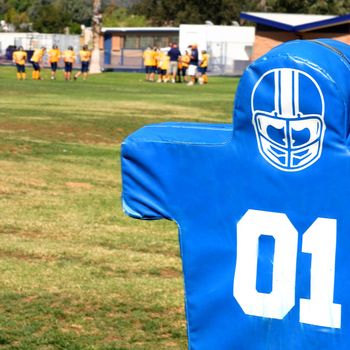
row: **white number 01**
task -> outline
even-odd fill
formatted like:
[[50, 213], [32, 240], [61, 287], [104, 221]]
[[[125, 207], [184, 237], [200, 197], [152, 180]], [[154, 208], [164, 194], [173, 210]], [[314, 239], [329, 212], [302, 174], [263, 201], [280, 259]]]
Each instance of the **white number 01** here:
[[[248, 210], [237, 225], [237, 256], [234, 280], [234, 296], [245, 313], [249, 315], [279, 319], [283, 319], [295, 304], [296, 266], [297, 262], [298, 232], [285, 214], [253, 210]], [[316, 220], [303, 235], [302, 246], [302, 253], [311, 253], [311, 284], [310, 299], [300, 299], [300, 322], [320, 326], [335, 328], [341, 328], [341, 305], [333, 303], [334, 291], [335, 260], [336, 248], [336, 219], [317, 218]], [[257, 264], [259, 251], [259, 239], [261, 235], [272, 236], [275, 242], [273, 267], [272, 288], [271, 293], [264, 293], [256, 291], [257, 271]]]

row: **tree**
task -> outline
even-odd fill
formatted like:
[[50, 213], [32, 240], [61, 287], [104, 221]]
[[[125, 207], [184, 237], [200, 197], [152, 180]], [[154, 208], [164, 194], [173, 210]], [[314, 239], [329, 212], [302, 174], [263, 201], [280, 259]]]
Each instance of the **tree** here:
[[341, 15], [345, 14], [349, 12], [350, 4], [350, 0], [262, 0], [256, 1], [253, 5], [253, 10], [273, 12], [292, 13], [320, 14], [331, 15]]
[[93, 44], [93, 49], [90, 68], [90, 73], [101, 73], [100, 56], [99, 43], [101, 32], [102, 23], [101, 4], [101, 0], [93, 0], [92, 26]]
[[0, 15], [3, 15], [11, 9], [13, 9], [20, 13], [24, 12], [28, 9], [32, 2], [31, 0], [0, 0]]
[[81, 24], [88, 26], [91, 24], [91, 19], [92, 5], [91, 0], [7, 0], [0, 0], [0, 18], [11, 18], [10, 23], [16, 25], [19, 15], [15, 15], [19, 13], [24, 21], [28, 17], [28, 21], [33, 23], [33, 30], [48, 33], [56, 32], [63, 33], [66, 27], [69, 27], [71, 32], [79, 34]]
[[34, 10], [31, 17], [33, 26], [33, 30], [43, 33], [64, 33], [64, 28], [69, 26], [70, 20], [69, 14], [64, 12], [63, 5], [56, 2], [52, 4], [46, 4], [39, 7]]
[[146, 16], [150, 21], [152, 25], [178, 25], [184, 23], [203, 24], [207, 21], [211, 21], [215, 24], [230, 24], [234, 21], [239, 20], [239, 16], [243, 1], [233, 0], [174, 0], [170, 1], [166, 0], [140, 0], [132, 9], [136, 14]]
[[312, 3], [308, 8], [309, 12], [307, 13], [329, 14], [345, 15], [345, 14], [349, 13], [350, 5], [350, 1], [348, 0], [329, 0], [327, 1], [321, 0], [317, 1], [311, 1]]
[[131, 8], [135, 14], [143, 15], [148, 19], [152, 25], [178, 25], [182, 23], [195, 24], [203, 24], [208, 20], [216, 24], [230, 24], [234, 21], [239, 21], [240, 13], [242, 11], [277, 12], [288, 13], [329, 14], [340, 15], [348, 13], [350, 8], [350, 0], [201, 0], [141, 0]]
[[128, 8], [124, 7], [118, 7], [114, 5], [111, 5], [104, 9], [103, 14], [103, 23], [105, 27], [144, 27], [148, 25], [148, 21], [145, 16], [138, 15], [132, 14]]
[[34, 0], [28, 10], [29, 15], [33, 23], [33, 29], [42, 32], [55, 33], [53, 32], [63, 33], [66, 27], [70, 28], [70, 32], [80, 34], [80, 24], [88, 25], [90, 24], [92, 7], [90, 0], [77, 0], [73, 1], [69, 0]]
[[93, 9], [92, 6], [91, 0], [55, 0], [62, 3], [62, 6], [65, 13], [69, 13], [71, 22], [73, 23], [77, 23], [86, 25], [90, 25], [91, 23], [91, 13]]
[[[92, 22], [92, 18], [98, 19], [101, 28], [101, 13], [104, 13], [104, 24], [108, 26], [145, 26], [149, 25], [162, 26], [176, 26], [183, 23], [204, 24], [207, 20], [217, 24], [230, 24], [234, 21], [239, 21], [241, 11], [277, 12], [288, 13], [327, 14], [342, 15], [348, 13], [350, 8], [350, 0], [170, 0], [103, 0], [97, 1], [89, 0], [0, 0], [0, 19], [5, 19], [8, 23], [12, 24], [19, 30], [25, 30], [24, 24], [33, 23], [33, 30], [48, 33], [58, 32], [62, 34], [67, 26], [71, 33], [80, 33], [80, 25], [97, 26]], [[98, 6], [98, 15], [91, 16]]]
[[29, 22], [29, 18], [26, 13], [27, 12], [19, 12], [14, 8], [10, 8], [6, 13], [4, 17], [4, 18], [7, 23], [11, 23], [16, 29], [20, 29], [24, 31], [28, 30], [30, 25]]

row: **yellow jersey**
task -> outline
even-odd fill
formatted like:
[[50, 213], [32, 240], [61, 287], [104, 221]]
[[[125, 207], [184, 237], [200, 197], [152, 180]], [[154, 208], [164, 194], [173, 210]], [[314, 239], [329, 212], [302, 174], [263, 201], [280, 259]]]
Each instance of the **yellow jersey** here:
[[90, 61], [91, 57], [91, 51], [87, 50], [80, 50], [80, 52], [79, 53], [81, 62], [86, 62]]
[[145, 50], [143, 54], [144, 64], [146, 66], [155, 66], [156, 64], [156, 52], [153, 50]]
[[160, 52], [159, 51], [155, 51], [154, 57], [155, 61], [155, 63], [156, 67], [160, 67], [159, 66]]
[[170, 58], [165, 52], [159, 52], [158, 57], [158, 67], [163, 70], [168, 70], [169, 66]]
[[204, 68], [208, 67], [209, 55], [207, 54], [202, 54], [202, 59], [200, 63], [200, 67]]
[[31, 59], [32, 62], [36, 62], [37, 63], [41, 61], [44, 54], [44, 50], [42, 49], [35, 49]]
[[64, 62], [70, 63], [74, 63], [75, 61], [75, 52], [72, 50], [66, 50], [65, 52], [64, 50], [63, 58]]
[[189, 55], [185, 55], [181, 56], [181, 59], [182, 67], [187, 68], [189, 67], [190, 57]]
[[24, 65], [27, 58], [27, 53], [24, 51], [17, 51], [13, 52], [13, 62], [19, 65]]
[[48, 52], [49, 58], [49, 62], [52, 63], [57, 63], [59, 61], [60, 57], [60, 50], [58, 49], [50, 49]]

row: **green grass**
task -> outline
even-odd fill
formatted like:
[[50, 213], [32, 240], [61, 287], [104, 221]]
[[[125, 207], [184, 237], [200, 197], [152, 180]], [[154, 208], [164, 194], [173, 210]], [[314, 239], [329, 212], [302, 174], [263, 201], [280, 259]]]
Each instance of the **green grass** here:
[[186, 349], [186, 323], [184, 314], [182, 273], [176, 224], [168, 221], [145, 222], [126, 217], [121, 210], [120, 142], [130, 133], [146, 124], [167, 121], [194, 121], [214, 123], [230, 123], [233, 99], [237, 83], [235, 78], [210, 78], [209, 85], [188, 87], [184, 84], [166, 84], [146, 83], [142, 74], [107, 73], [89, 77], [88, 81], [65, 82], [60, 75], [58, 81], [16, 81], [14, 67], [0, 67], [0, 327], [0, 349], [88, 349], [121, 350]]

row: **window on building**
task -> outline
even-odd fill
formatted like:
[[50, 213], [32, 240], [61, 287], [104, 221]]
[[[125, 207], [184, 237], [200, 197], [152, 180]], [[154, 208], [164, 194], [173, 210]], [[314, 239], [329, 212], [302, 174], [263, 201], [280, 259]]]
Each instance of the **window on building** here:
[[139, 49], [140, 47], [140, 37], [137, 35], [126, 35], [125, 40], [124, 48], [127, 49]]
[[164, 47], [168, 47], [170, 43], [174, 42], [178, 42], [179, 38], [178, 35], [173, 35], [166, 33], [162, 34], [162, 33], [144, 33], [139, 34], [126, 34], [125, 39], [124, 49], [145, 49], [149, 46], [152, 47], [156, 46], [160, 48]]
[[153, 47], [154, 45], [154, 38], [153, 36], [149, 36], [145, 35], [146, 36], [141, 36], [140, 41], [140, 48], [142, 49], [146, 49], [148, 47]]

